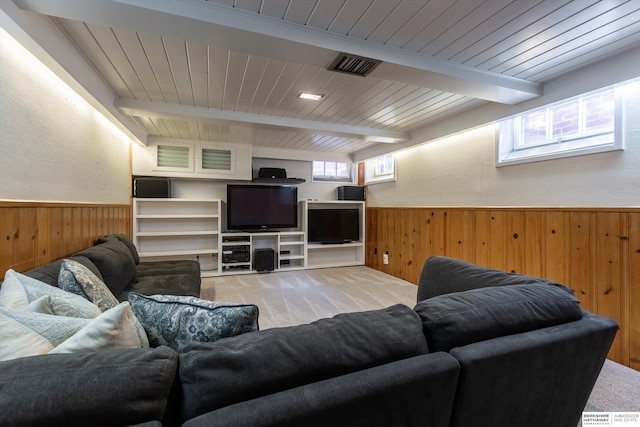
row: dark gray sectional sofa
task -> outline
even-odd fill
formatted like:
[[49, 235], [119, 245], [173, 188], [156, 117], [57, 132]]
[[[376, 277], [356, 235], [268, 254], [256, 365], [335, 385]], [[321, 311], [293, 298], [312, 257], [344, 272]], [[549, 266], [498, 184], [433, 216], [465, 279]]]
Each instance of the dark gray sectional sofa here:
[[[80, 262], [87, 267], [106, 284], [119, 301], [126, 301], [129, 293], [134, 292], [146, 295], [163, 294], [186, 296], [199, 296], [201, 283], [199, 262], [187, 260], [140, 262], [137, 250], [129, 238], [123, 235], [110, 235], [104, 238], [97, 240], [95, 245], [80, 251], [67, 258]], [[28, 271], [23, 274], [57, 287], [61, 261], [59, 260]]]
[[194, 342], [182, 354], [163, 346], [152, 349], [113, 349], [96, 353], [43, 355], [0, 362], [0, 425], [106, 425], [265, 426], [542, 426], [576, 426], [619, 326], [613, 320], [584, 312], [568, 288], [548, 281], [491, 270], [448, 258], [434, 257], [426, 261], [417, 291], [418, 301], [414, 308], [398, 305], [378, 310], [344, 314], [304, 325], [251, 332], [213, 342]]

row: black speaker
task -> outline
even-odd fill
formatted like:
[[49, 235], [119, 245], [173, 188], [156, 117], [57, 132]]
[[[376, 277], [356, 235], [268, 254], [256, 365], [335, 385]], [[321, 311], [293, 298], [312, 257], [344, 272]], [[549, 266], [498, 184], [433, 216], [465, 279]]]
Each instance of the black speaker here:
[[254, 269], [259, 272], [267, 272], [274, 271], [275, 267], [275, 253], [274, 249], [270, 248], [262, 248], [260, 249], [255, 249], [254, 254]]
[[171, 198], [171, 186], [169, 178], [143, 177], [133, 177], [133, 197], [140, 198]]
[[258, 178], [286, 179], [287, 177], [286, 170], [281, 168], [260, 168], [258, 172]]
[[364, 201], [365, 199], [365, 187], [357, 186], [342, 186], [337, 188], [338, 196], [338, 200], [343, 200]]

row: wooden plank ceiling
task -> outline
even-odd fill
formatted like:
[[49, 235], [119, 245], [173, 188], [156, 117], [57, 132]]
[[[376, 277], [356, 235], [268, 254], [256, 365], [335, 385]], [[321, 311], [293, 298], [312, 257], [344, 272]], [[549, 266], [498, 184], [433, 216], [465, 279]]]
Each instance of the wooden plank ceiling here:
[[[41, 14], [113, 92], [115, 106], [133, 119], [147, 137], [247, 143], [263, 147], [351, 153], [385, 142], [409, 140], [412, 133], [437, 121], [489, 102], [515, 103], [541, 95], [546, 82], [588, 64], [640, 45], [640, 1], [552, 0], [211, 0], [168, 0], [153, 2], [138, 0], [14, 0], [20, 9]], [[340, 51], [383, 61], [366, 78], [326, 70]], [[296, 98], [301, 91], [324, 94], [320, 101], [306, 101]]]

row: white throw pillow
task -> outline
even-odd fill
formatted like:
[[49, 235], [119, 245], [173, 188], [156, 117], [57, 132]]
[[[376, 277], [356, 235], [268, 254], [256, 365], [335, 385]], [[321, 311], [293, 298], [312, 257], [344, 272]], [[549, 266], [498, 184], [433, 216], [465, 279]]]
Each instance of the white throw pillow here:
[[[0, 361], [36, 355], [51, 353], [93, 352], [108, 348], [148, 348], [149, 344], [145, 331], [135, 317], [128, 302], [124, 302], [93, 319], [87, 319], [53, 315], [24, 309], [16, 310], [0, 308]], [[43, 298], [36, 304], [30, 305], [29, 309], [42, 309], [47, 312], [47, 299]]]
[[55, 315], [83, 318], [93, 318], [101, 314], [100, 308], [78, 295], [63, 290], [22, 274], [16, 272], [11, 269], [6, 272], [4, 281], [0, 287], [0, 307], [17, 310], [23, 309], [35, 301], [44, 296], [51, 296], [51, 309]]
[[108, 348], [149, 348], [149, 342], [145, 330], [135, 317], [128, 302], [123, 302], [116, 306], [106, 311], [101, 315], [89, 321], [87, 325], [54, 349], [49, 353], [66, 353], [93, 352]]
[[24, 310], [34, 312], [52, 315], [56, 315], [55, 314], [52, 304], [52, 300], [51, 296], [42, 296], [25, 307]]
[[87, 319], [58, 316], [31, 311], [0, 308], [0, 361], [48, 353], [84, 327], [90, 321]]

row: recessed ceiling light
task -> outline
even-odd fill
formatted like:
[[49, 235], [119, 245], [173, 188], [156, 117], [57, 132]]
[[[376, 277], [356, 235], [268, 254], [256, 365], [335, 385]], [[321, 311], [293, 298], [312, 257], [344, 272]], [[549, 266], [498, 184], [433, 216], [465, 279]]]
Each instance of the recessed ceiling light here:
[[303, 92], [299, 94], [299, 98], [302, 99], [312, 100], [316, 101], [321, 99], [324, 95], [320, 94], [307, 93]]

